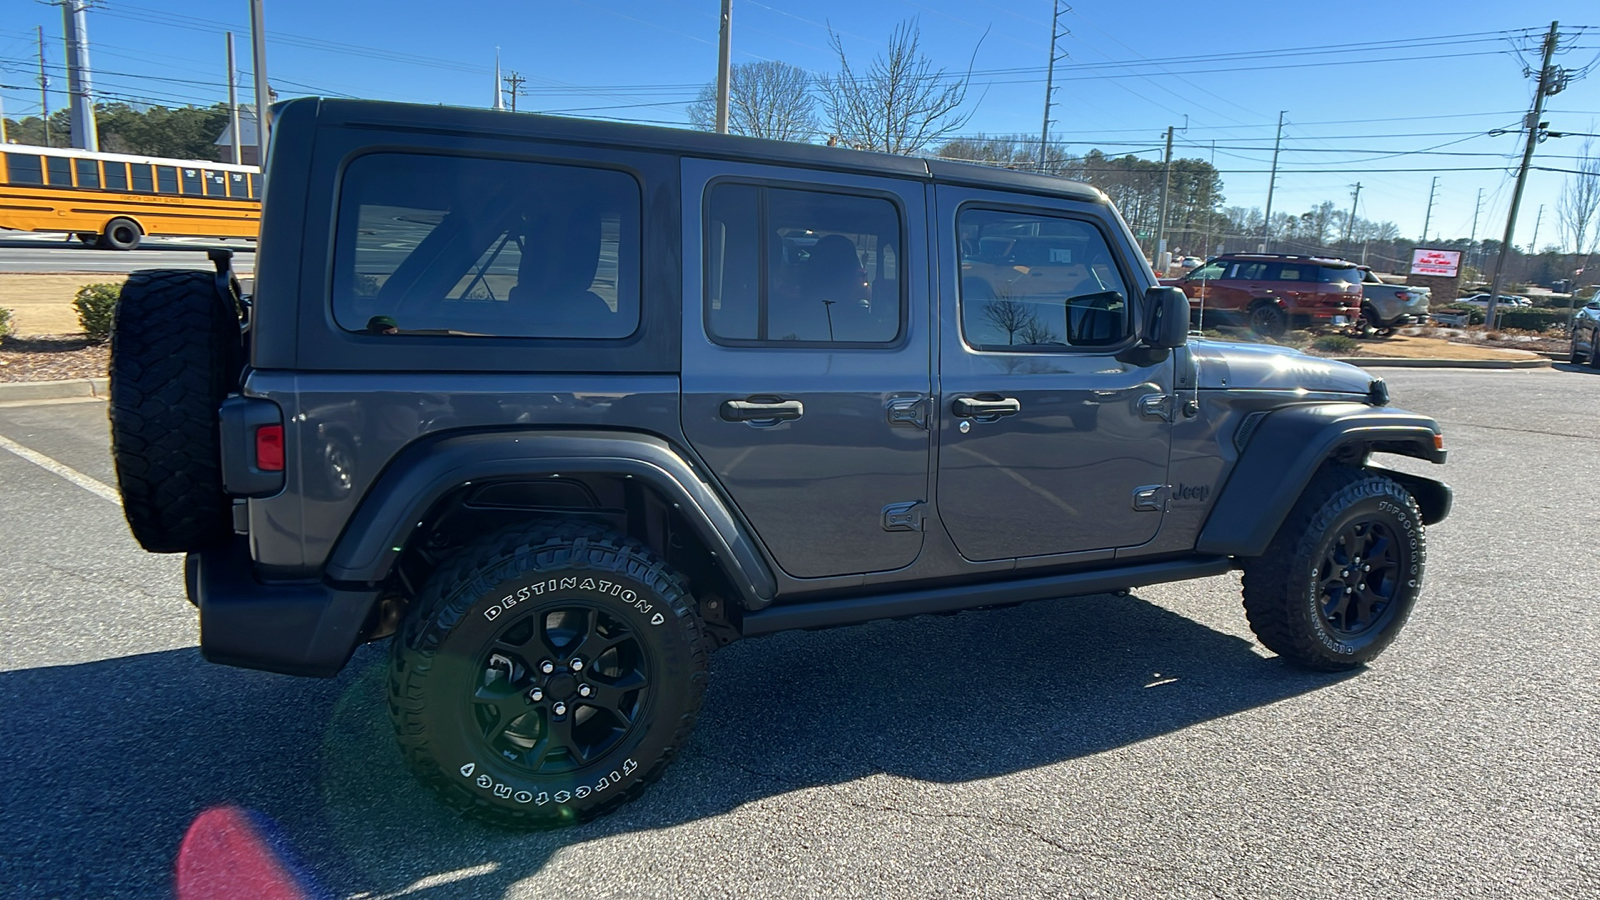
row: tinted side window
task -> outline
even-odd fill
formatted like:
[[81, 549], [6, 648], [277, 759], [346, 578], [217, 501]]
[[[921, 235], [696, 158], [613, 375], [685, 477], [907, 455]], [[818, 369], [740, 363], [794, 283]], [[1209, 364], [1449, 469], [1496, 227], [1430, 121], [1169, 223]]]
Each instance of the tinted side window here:
[[153, 167], [148, 164], [133, 163], [129, 165], [133, 190], [139, 192], [155, 192], [154, 181], [152, 171]]
[[178, 174], [175, 167], [167, 166], [155, 166], [157, 189], [159, 193], [178, 194]]
[[98, 161], [91, 159], [78, 159], [74, 161], [78, 187], [96, 188], [100, 186]]
[[103, 165], [105, 189], [116, 191], [125, 191], [128, 187], [128, 167], [126, 163], [106, 161]]
[[245, 173], [235, 172], [225, 173], [227, 181], [227, 195], [232, 198], [247, 198], [249, 194], [249, 185]]
[[1122, 342], [1130, 333], [1128, 294], [1124, 281], [1101, 231], [1088, 222], [1055, 216], [967, 208], [959, 214], [957, 224], [962, 252], [960, 293], [962, 326], [968, 344], [979, 350], [1058, 350], [1065, 346], [1107, 346]]
[[226, 173], [206, 170], [203, 174], [205, 196], [226, 196]]
[[334, 319], [346, 330], [380, 334], [430, 333], [474, 336], [622, 338], [636, 331], [640, 313], [640, 203], [637, 182], [622, 172], [561, 165], [402, 154], [375, 154], [355, 159], [346, 172], [340, 202], [333, 285]]
[[1259, 262], [1246, 262], [1238, 264], [1237, 271], [1232, 277], [1239, 280], [1257, 281], [1267, 279], [1267, 264]]
[[882, 345], [895, 341], [901, 329], [902, 294], [898, 268], [901, 233], [900, 212], [891, 201], [878, 197], [720, 183], [710, 191], [706, 239], [706, 319], [710, 335], [721, 340], [827, 344]]
[[1187, 276], [1189, 280], [1200, 281], [1204, 281], [1215, 280], [1223, 277], [1225, 265], [1221, 263], [1211, 263], [1193, 271]]
[[8, 153], [6, 155], [9, 183], [27, 185], [42, 185], [44, 181], [44, 175], [40, 156], [32, 154]]
[[1357, 284], [1362, 283], [1362, 272], [1354, 266], [1341, 267], [1325, 266], [1319, 268], [1319, 280], [1323, 283], [1334, 283]]
[[1309, 267], [1302, 265], [1288, 264], [1274, 264], [1269, 267], [1268, 280], [1293, 281], [1316, 281], [1315, 274]]
[[71, 169], [71, 159], [63, 157], [46, 157], [49, 184], [53, 186], [68, 187], [72, 186]]
[[203, 193], [202, 180], [202, 171], [198, 169], [184, 168], [180, 170], [182, 179], [182, 192], [186, 195], [199, 195]]

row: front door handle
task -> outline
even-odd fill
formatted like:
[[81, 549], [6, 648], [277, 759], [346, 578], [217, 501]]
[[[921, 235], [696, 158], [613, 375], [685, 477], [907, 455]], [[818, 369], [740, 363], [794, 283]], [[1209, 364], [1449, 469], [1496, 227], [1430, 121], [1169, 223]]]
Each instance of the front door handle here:
[[798, 400], [778, 400], [751, 399], [747, 400], [729, 400], [721, 403], [720, 414], [723, 419], [732, 422], [762, 422], [800, 419], [804, 411], [802, 402]]
[[952, 408], [955, 417], [966, 418], [997, 417], [1020, 413], [1020, 401], [1014, 398], [1006, 398], [994, 396], [983, 397], [962, 397], [954, 400]]

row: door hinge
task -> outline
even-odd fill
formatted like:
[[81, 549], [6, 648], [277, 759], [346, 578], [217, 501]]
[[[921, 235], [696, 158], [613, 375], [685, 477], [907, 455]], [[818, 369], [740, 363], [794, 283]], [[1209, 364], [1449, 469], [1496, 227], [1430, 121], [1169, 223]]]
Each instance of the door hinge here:
[[1135, 511], [1163, 511], [1167, 490], [1167, 485], [1148, 485], [1134, 488], [1132, 506]]
[[921, 500], [890, 504], [882, 509], [882, 529], [890, 532], [901, 531], [922, 531], [924, 519]]
[[887, 420], [891, 426], [906, 426], [924, 430], [928, 429], [929, 410], [930, 402], [927, 398], [918, 396], [891, 399], [887, 405]]

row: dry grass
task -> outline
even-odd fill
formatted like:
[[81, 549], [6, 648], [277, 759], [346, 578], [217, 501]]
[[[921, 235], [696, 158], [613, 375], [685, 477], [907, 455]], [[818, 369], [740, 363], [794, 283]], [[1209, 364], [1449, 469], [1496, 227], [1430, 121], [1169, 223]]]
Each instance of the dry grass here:
[[13, 310], [13, 333], [19, 337], [46, 335], [68, 335], [82, 331], [72, 302], [77, 291], [84, 285], [94, 283], [121, 283], [125, 276], [106, 274], [38, 274], [0, 273], [0, 307]]

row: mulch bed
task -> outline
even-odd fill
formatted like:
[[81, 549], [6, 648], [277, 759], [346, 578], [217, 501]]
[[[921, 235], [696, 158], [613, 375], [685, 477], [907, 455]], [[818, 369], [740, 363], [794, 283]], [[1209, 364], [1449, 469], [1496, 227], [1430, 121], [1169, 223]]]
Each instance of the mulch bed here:
[[37, 335], [24, 338], [8, 337], [0, 341], [0, 383], [50, 381], [105, 377], [109, 359], [109, 343], [91, 341], [81, 334], [73, 335]]

